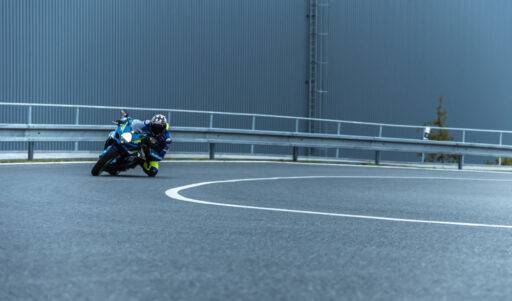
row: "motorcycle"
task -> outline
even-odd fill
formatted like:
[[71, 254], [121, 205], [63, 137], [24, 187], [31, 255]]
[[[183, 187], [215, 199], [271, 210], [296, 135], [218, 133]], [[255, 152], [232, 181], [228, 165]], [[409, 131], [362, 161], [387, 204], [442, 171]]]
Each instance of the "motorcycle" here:
[[142, 145], [145, 138], [146, 138], [144, 134], [134, 132], [132, 128], [132, 119], [123, 111], [121, 118], [114, 122], [117, 126], [115, 131], [111, 132], [107, 140], [103, 151], [98, 160], [91, 170], [91, 174], [94, 176], [99, 176], [103, 171], [107, 172], [111, 175], [116, 176], [121, 172], [135, 167], [140, 163], [145, 161], [145, 153], [142, 149]]

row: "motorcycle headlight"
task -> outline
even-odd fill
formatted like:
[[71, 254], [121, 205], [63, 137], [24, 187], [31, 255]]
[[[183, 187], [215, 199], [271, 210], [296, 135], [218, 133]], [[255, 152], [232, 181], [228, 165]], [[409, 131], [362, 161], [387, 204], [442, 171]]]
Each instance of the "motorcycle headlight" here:
[[122, 139], [120, 140], [123, 142], [130, 143], [132, 140], [132, 134], [129, 132], [125, 133], [124, 132], [121, 136]]

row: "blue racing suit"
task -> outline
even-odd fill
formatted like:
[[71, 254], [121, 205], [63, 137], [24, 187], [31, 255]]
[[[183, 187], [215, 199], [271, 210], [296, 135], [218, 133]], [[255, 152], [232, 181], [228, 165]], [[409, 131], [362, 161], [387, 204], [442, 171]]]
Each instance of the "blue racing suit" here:
[[134, 132], [139, 132], [144, 134], [148, 137], [143, 142], [143, 149], [145, 153], [146, 157], [146, 161], [141, 164], [144, 171], [148, 176], [155, 176], [158, 172], [159, 166], [158, 162], [164, 159], [166, 154], [169, 149], [171, 142], [171, 135], [169, 131], [169, 126], [167, 123], [167, 130], [163, 134], [157, 135], [151, 132], [149, 124], [149, 120], [144, 121], [136, 119], [132, 120], [132, 128]]

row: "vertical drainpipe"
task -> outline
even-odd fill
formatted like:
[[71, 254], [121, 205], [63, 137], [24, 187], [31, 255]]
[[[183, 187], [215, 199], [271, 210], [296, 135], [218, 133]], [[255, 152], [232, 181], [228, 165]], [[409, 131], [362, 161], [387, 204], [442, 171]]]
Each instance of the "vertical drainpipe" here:
[[[308, 101], [308, 118], [322, 118], [322, 103], [324, 102], [327, 91], [325, 84], [327, 76], [327, 47], [328, 25], [328, 0], [309, 0], [309, 11], [307, 16], [308, 20], [308, 42], [309, 46], [308, 51]], [[322, 131], [321, 125], [318, 121], [308, 120], [308, 132], [313, 133]], [[308, 155], [313, 155], [313, 148], [308, 148], [306, 151]]]
[[[317, 86], [316, 88], [317, 78], [317, 30], [318, 0], [309, 0], [309, 10], [307, 15], [308, 23], [308, 77], [307, 83], [308, 85], [308, 97], [307, 101], [308, 107], [308, 118], [313, 118], [317, 117]], [[316, 129], [314, 121], [308, 120], [307, 128], [309, 133], [314, 133]], [[306, 148], [306, 155], [313, 155], [313, 149], [311, 148]]]

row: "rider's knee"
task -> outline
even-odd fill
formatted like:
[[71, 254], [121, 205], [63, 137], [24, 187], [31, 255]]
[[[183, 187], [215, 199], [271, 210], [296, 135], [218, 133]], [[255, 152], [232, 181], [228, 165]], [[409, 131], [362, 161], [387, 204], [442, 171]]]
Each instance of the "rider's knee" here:
[[153, 177], [157, 175], [158, 173], [158, 162], [152, 162], [154, 161], [147, 163], [146, 161], [143, 165], [143, 169], [144, 171], [148, 176]]
[[149, 170], [145, 170], [146, 174], [150, 177], [155, 177], [158, 173], [158, 169], [154, 168], [150, 168]]

